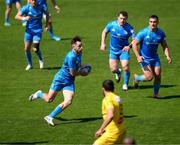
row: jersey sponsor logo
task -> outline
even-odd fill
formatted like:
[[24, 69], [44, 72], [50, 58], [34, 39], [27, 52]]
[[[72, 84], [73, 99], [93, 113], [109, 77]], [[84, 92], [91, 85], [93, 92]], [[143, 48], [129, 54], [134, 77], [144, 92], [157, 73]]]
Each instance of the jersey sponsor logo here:
[[128, 34], [128, 32], [124, 30], [124, 34]]
[[133, 28], [132, 30], [130, 30], [131, 33], [135, 33], [134, 32]]
[[145, 38], [146, 39], [146, 43], [147, 45], [152, 44], [157, 45], [159, 41], [160, 40], [156, 38], [156, 39], [152, 37], [151, 38], [148, 34]]
[[119, 34], [118, 36], [118, 34], [116, 35], [112, 34], [111, 36], [117, 38], [127, 40], [127, 38], [123, 37]]
[[146, 39], [149, 39], [151, 37], [148, 35], [147, 34]]
[[162, 38], [159, 36], [157, 36], [156, 39], [159, 40]]
[[113, 27], [112, 32], [115, 32], [115, 29]]
[[158, 45], [157, 44], [159, 43], [157, 42], [146, 42], [147, 45], [152, 44]]

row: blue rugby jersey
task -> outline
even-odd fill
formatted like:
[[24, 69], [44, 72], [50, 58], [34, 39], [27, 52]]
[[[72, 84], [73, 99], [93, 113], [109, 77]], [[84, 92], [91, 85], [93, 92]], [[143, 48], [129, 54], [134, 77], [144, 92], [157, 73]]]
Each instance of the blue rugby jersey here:
[[154, 59], [159, 58], [157, 53], [158, 45], [163, 42], [166, 38], [166, 36], [164, 32], [159, 28], [156, 29], [158, 30], [154, 31], [156, 32], [150, 31], [149, 27], [147, 27], [143, 29], [137, 34], [135, 39], [140, 43], [140, 47], [139, 51], [140, 55], [141, 55], [146, 59]]
[[46, 7], [39, 5], [35, 6], [37, 7], [33, 7], [29, 4], [28, 4], [24, 6], [20, 9], [20, 11], [21, 15], [30, 16], [30, 18], [27, 22], [26, 27], [26, 32], [31, 33], [41, 33], [42, 31], [42, 17], [43, 13], [47, 11], [47, 7]]
[[121, 52], [124, 46], [128, 46], [129, 44], [128, 40], [130, 36], [131, 37], [134, 38], [135, 36], [134, 30], [132, 26], [130, 24], [126, 23], [122, 26], [119, 25], [117, 20], [113, 21], [107, 24], [105, 28], [106, 33], [110, 33], [110, 51], [117, 52]]
[[66, 83], [70, 82], [70, 83], [74, 82], [75, 78], [75, 76], [72, 76], [70, 73], [70, 69], [72, 69], [78, 71], [79, 67], [80, 69], [81, 63], [81, 59], [82, 53], [78, 55], [74, 52], [76, 51], [71, 50], [70, 53], [69, 51], [65, 58], [61, 69], [57, 72], [54, 78], [56, 80], [60, 80]]

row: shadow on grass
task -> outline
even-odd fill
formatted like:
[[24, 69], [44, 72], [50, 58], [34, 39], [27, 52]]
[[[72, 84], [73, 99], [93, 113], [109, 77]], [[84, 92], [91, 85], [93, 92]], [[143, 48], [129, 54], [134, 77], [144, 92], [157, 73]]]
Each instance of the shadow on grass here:
[[[61, 41], [68, 41], [73, 39], [69, 37], [70, 38], [66, 37], [68, 38], [61, 38]], [[86, 37], [79, 37], [82, 39], [86, 39]], [[74, 36], [73, 35], [73, 37], [74, 37]]]
[[42, 69], [46, 70], [56, 70], [62, 68], [60, 67], [46, 67]]
[[[68, 38], [61, 38], [60, 42], [61, 41], [68, 41], [73, 39], [69, 37], [70, 38], [66, 37]], [[85, 37], [81, 37], [81, 39], [85, 39]]]
[[82, 123], [94, 121], [102, 119], [102, 117], [92, 117], [82, 118], [78, 118], [68, 119], [60, 117], [57, 117], [56, 119], [61, 121], [62, 122], [58, 124], [65, 124], [78, 123]]
[[[146, 89], [153, 88], [153, 85], [142, 85], [140, 84], [137, 89]], [[178, 86], [176, 85], [161, 85], [160, 88], [168, 88]], [[128, 86], [128, 88], [129, 90], [134, 89], [135, 89], [134, 86]]]
[[131, 118], [138, 117], [138, 115], [124, 115], [124, 118], [128, 118], [126, 119]]
[[39, 142], [2, 142], [4, 143], [0, 142], [0, 144], [15, 145], [13, 144], [20, 145], [27, 145], [25, 144], [33, 145], [37, 144], [48, 143], [48, 141], [43, 141]]
[[65, 41], [70, 40], [73, 38], [61, 38], [61, 41]]
[[[73, 38], [68, 37], [70, 38], [66, 37], [68, 38], [61, 38], [59, 42], [64, 41], [68, 41], [72, 39]], [[58, 42], [49, 38], [47, 38], [43, 40], [54, 42], [52, 43], [56, 43]]]
[[[100, 120], [103, 118], [101, 117], [91, 117], [87, 118], [89, 117], [85, 118], [78, 118], [68, 119], [60, 117], [55, 118], [60, 121], [62, 122], [56, 125], [64, 124], [79, 123], [92, 122], [93, 121]], [[128, 118], [133, 118], [138, 116], [136, 115], [126, 115], [123, 117]]]
[[171, 95], [167, 96], [161, 96], [158, 98], [154, 98], [151, 96], [146, 97], [149, 98], [160, 100], [173, 99], [180, 99], [180, 95]]

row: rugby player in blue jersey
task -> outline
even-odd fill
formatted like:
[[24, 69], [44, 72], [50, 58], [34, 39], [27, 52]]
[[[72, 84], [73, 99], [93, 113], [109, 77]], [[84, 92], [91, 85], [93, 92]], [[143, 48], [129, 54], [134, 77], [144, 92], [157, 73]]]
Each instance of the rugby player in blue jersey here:
[[55, 125], [53, 121], [54, 117], [58, 115], [60, 113], [71, 104], [75, 93], [75, 86], [74, 81], [75, 83], [75, 77], [82, 74], [78, 71], [81, 66], [82, 48], [83, 50], [81, 39], [77, 36], [76, 36], [71, 40], [71, 44], [72, 50], [68, 52], [65, 58], [62, 66], [60, 70], [55, 75], [51, 85], [48, 93], [44, 93], [40, 90], [36, 92], [29, 97], [29, 101], [31, 101], [35, 100], [39, 98], [49, 103], [52, 102], [57, 95], [59, 91], [62, 91], [64, 97], [64, 101], [55, 107], [53, 111], [47, 116], [44, 117], [44, 118], [48, 124], [53, 126]]
[[39, 60], [40, 68], [41, 70], [44, 66], [44, 64], [43, 60], [39, 46], [40, 46], [40, 42], [42, 35], [42, 30], [43, 32], [42, 25], [42, 16], [44, 12], [47, 16], [46, 25], [45, 24], [45, 29], [48, 30], [48, 18], [47, 7], [46, 7], [42, 5], [37, 5], [37, 0], [29, 0], [29, 3], [21, 8], [20, 10], [15, 17], [16, 19], [21, 20], [26, 20], [27, 22], [24, 38], [25, 50], [25, 54], [27, 61], [27, 65], [25, 69], [25, 70], [29, 70], [33, 68], [32, 61], [32, 59], [30, 49], [33, 42], [33, 48], [35, 51], [37, 55]]
[[[60, 37], [55, 35], [54, 34], [53, 30], [52, 21], [49, 13], [48, 11], [49, 17], [49, 22], [48, 20], [49, 26], [49, 27], [48, 31], [51, 39], [56, 41], [60, 41]], [[60, 13], [60, 7], [57, 5], [56, 0], [51, 0], [51, 2], [53, 6], [57, 13]], [[46, 0], [37, 0], [38, 5], [43, 5], [47, 7], [48, 7]], [[46, 20], [46, 15], [44, 15], [45, 17]]]
[[101, 51], [105, 51], [106, 47], [106, 37], [108, 33], [110, 33], [110, 37], [109, 58], [109, 63], [110, 69], [112, 73], [115, 73], [116, 77], [116, 82], [119, 82], [121, 77], [121, 70], [119, 67], [119, 62], [121, 62], [121, 64], [123, 71], [124, 80], [122, 89], [126, 91], [128, 90], [128, 84], [130, 76], [130, 72], [129, 65], [130, 56], [129, 51], [131, 46], [131, 42], [130, 45], [128, 41], [129, 37], [130, 37], [134, 38], [135, 36], [134, 30], [132, 26], [126, 22], [128, 18], [128, 14], [126, 11], [122, 11], [118, 13], [118, 19], [107, 24], [105, 28], [102, 33], [101, 40], [101, 45], [100, 49]]
[[6, 0], [6, 6], [5, 15], [4, 26], [10, 26], [11, 25], [9, 19], [12, 8], [12, 4], [15, 3], [17, 11], [18, 10], [22, 7], [21, 6], [20, 0]]
[[[149, 18], [149, 26], [143, 29], [138, 33], [136, 37], [133, 41], [132, 43], [133, 47], [133, 50], [137, 58], [137, 60], [140, 64], [142, 69], [143, 74], [141, 75], [134, 74], [134, 87], [137, 88], [138, 86], [138, 82], [143, 81], [151, 81], [154, 77], [154, 83], [153, 87], [154, 89], [153, 93], [153, 97], [158, 98], [159, 96], [159, 92], [161, 80], [161, 66], [160, 59], [157, 52], [158, 46], [160, 43], [162, 47], [168, 63], [171, 63], [172, 60], [171, 59], [169, 51], [169, 48], [166, 41], [166, 36], [163, 30], [158, 27], [159, 21], [158, 16], [154, 15], [151, 15]], [[138, 50], [138, 44], [140, 44], [139, 52]]]

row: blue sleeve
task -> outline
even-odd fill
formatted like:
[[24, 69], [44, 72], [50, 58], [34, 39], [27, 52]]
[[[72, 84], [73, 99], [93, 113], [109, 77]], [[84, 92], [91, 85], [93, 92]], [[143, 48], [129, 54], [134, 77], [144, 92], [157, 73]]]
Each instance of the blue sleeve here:
[[129, 23], [124, 24], [127, 26], [128, 32], [132, 39], [136, 38], [135, 37], [135, 34], [134, 29]]
[[144, 35], [145, 35], [143, 30], [141, 31], [136, 35], [135, 39], [139, 42], [140, 42], [144, 39]]
[[130, 31], [132, 39], [134, 39], [136, 35], [133, 28], [130, 30]]
[[26, 5], [22, 7], [19, 11], [21, 15], [27, 15], [27, 5]]
[[165, 40], [166, 40], [166, 35], [162, 30], [162, 35], [161, 33], [162, 37], [161, 43], [162, 42]]
[[106, 33], [109, 33], [112, 26], [112, 23], [108, 23], [105, 28]]
[[42, 7], [44, 12], [47, 12], [48, 9], [47, 4], [43, 4]]

